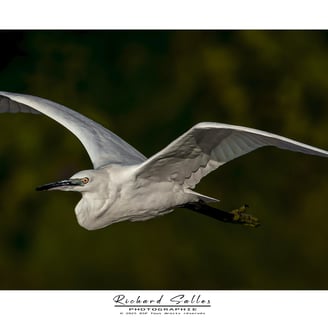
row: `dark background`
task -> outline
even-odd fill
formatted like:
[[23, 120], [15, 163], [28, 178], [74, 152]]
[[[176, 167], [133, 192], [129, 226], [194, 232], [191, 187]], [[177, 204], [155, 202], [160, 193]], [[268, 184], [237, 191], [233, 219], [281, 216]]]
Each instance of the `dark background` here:
[[[261, 149], [235, 160], [202, 180], [196, 191], [221, 199], [220, 208], [230, 210], [248, 202], [251, 213], [261, 218], [262, 228], [254, 229], [221, 223], [182, 209], [159, 218], [139, 223], [124, 222], [93, 232], [82, 229], [76, 222], [74, 210], [80, 194], [58, 192], [38, 193], [33, 190], [38, 185], [70, 176], [78, 171], [92, 167], [87, 154], [77, 139], [64, 128], [46, 117], [24, 114], [1, 114], [0, 165], [0, 289], [328, 289], [328, 186], [327, 159], [268, 148]], [[0, 90], [33, 94], [64, 104], [103, 124], [148, 156], [158, 151], [199, 121], [212, 121], [248, 126], [281, 134], [328, 150], [328, 33], [308, 31], [26, 31], [1, 31], [0, 35], [1, 47], [0, 72]]]

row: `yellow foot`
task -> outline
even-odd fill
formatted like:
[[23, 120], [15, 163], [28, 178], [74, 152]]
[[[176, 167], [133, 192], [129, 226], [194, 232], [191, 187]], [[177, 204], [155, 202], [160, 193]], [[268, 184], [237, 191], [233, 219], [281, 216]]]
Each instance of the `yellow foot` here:
[[230, 212], [234, 215], [233, 222], [235, 223], [242, 224], [249, 227], [258, 227], [260, 226], [259, 219], [249, 214], [244, 213], [248, 210], [246, 209], [250, 207], [246, 204], [244, 205], [238, 209], [233, 210]]

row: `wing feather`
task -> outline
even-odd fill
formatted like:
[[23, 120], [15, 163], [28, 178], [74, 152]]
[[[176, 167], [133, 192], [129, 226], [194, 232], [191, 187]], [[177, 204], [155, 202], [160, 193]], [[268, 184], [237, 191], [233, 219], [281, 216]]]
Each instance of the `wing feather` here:
[[324, 157], [328, 157], [328, 152], [284, 137], [267, 132], [250, 128], [217, 123], [199, 123], [193, 127], [162, 150], [137, 167], [136, 171], [137, 177], [148, 179], [155, 181], [172, 180], [188, 188], [194, 188], [197, 183], [205, 176], [225, 163], [261, 147], [268, 146], [274, 146], [283, 149]]
[[34, 96], [4, 92], [0, 92], [0, 113], [8, 112], [13, 113], [21, 112], [26, 113], [43, 114], [51, 118], [59, 123], [75, 134], [85, 147], [95, 168], [101, 167], [113, 163], [125, 165], [131, 165], [138, 164], [146, 160], [144, 156], [122, 139], [104, 127], [90, 119], [66, 107], [51, 101]]

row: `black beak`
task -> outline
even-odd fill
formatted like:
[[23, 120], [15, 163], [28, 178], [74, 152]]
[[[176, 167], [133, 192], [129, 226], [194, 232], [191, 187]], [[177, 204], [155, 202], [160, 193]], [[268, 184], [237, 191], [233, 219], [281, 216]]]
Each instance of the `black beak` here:
[[66, 179], [68, 180], [63, 180], [46, 184], [38, 187], [36, 187], [36, 191], [43, 191], [61, 187], [69, 186], [73, 186], [82, 185], [82, 183], [80, 179]]

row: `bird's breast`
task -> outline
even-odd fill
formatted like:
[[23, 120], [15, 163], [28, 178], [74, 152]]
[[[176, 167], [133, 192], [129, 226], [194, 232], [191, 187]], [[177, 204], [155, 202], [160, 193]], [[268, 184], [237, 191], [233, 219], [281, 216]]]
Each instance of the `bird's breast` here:
[[108, 220], [108, 213], [110, 212], [110, 208], [113, 201], [110, 199], [99, 199], [87, 197], [82, 197], [82, 198], [77, 205], [75, 209], [76, 216], [78, 221], [79, 225], [88, 230], [94, 230], [102, 228], [110, 224]]

